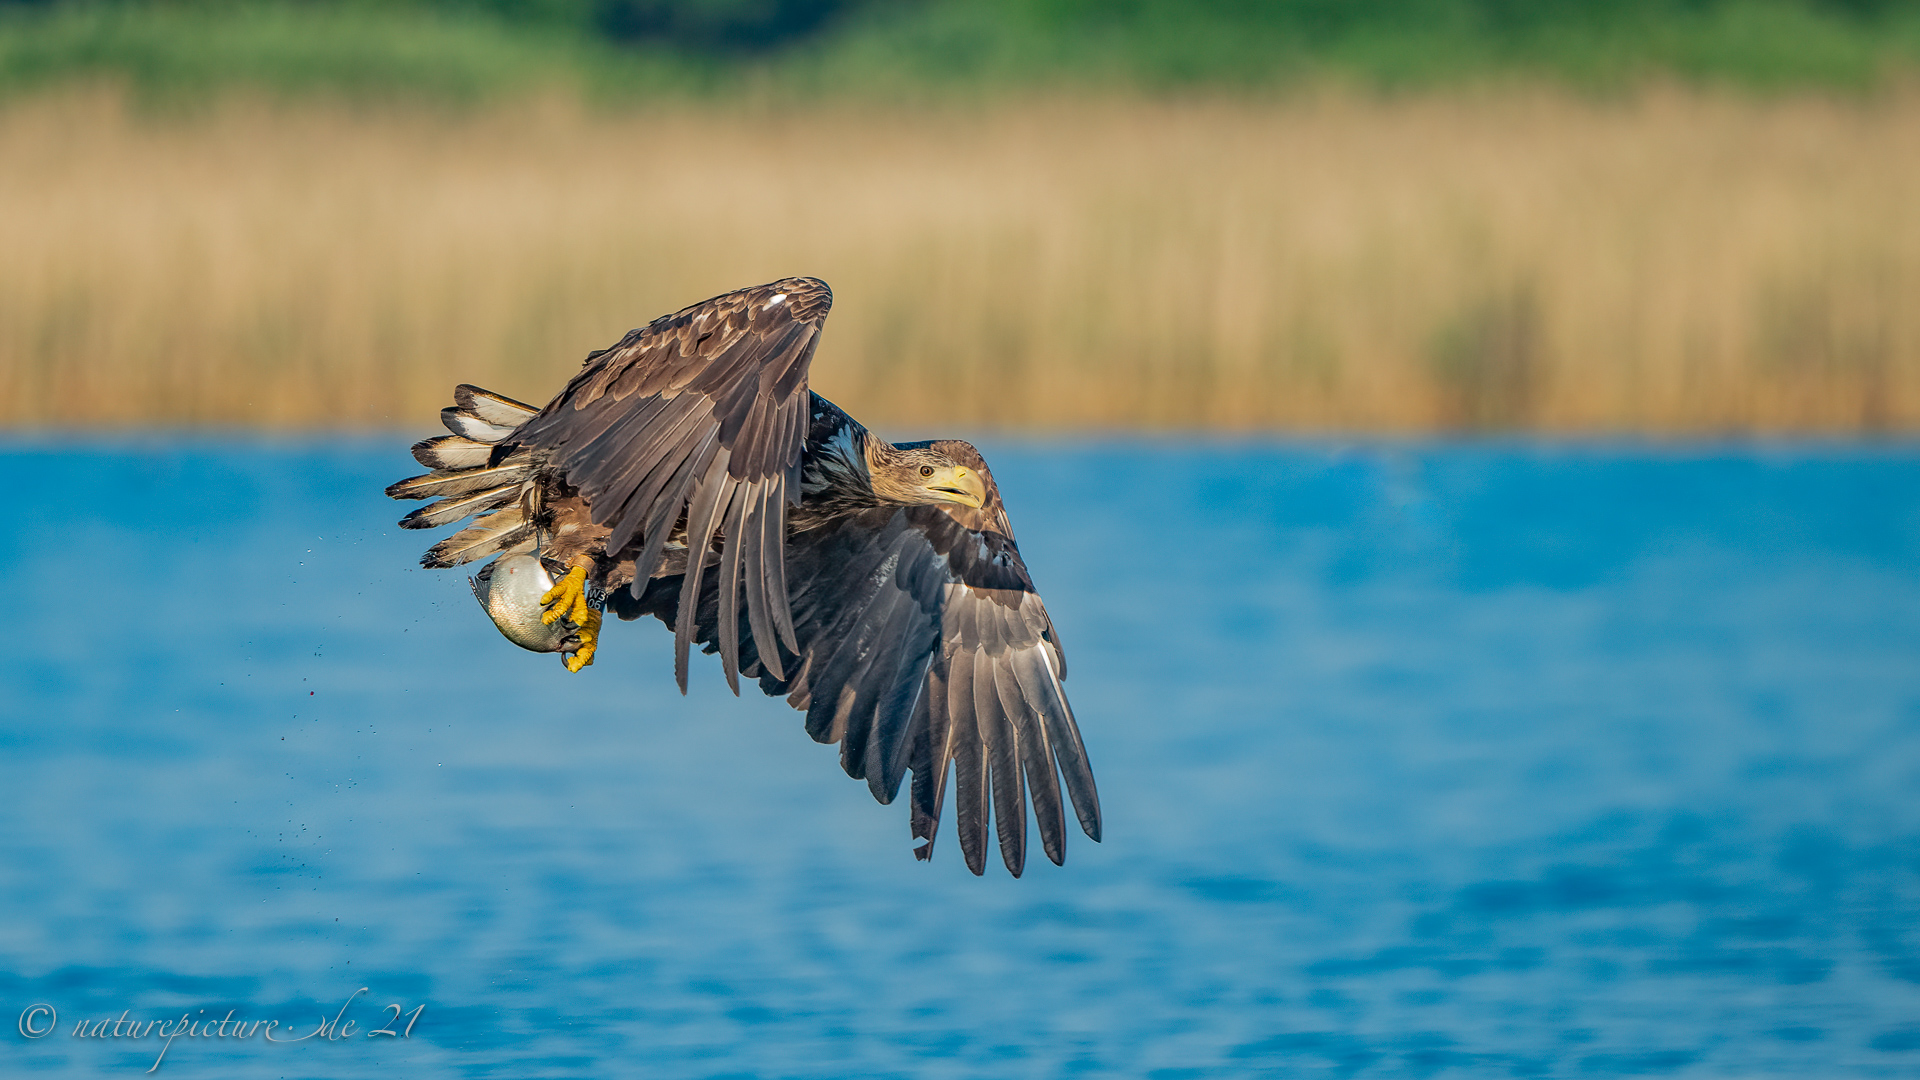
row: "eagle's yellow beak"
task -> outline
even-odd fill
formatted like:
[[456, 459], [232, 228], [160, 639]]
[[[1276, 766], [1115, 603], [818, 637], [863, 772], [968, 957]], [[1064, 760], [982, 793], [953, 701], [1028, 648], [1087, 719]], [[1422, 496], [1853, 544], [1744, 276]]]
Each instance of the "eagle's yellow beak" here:
[[978, 509], [983, 507], [986, 496], [985, 484], [976, 472], [964, 466], [955, 466], [949, 469], [939, 470], [925, 482], [926, 489], [942, 501], [950, 501]]

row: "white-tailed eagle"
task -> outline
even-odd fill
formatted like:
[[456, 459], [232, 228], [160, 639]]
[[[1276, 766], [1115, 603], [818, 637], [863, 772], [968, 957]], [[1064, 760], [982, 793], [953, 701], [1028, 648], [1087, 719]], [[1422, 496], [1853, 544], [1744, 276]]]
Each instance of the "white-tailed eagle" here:
[[394, 498], [437, 499], [400, 522], [407, 528], [433, 528], [474, 516], [473, 524], [428, 550], [422, 565], [445, 568], [496, 555], [474, 588], [505, 634], [527, 648], [560, 652], [572, 672], [593, 663], [603, 604], [625, 620], [654, 614], [675, 631], [675, 674], [684, 693], [692, 643], [717, 654], [736, 695], [743, 674], [804, 712], [813, 739], [840, 745], [842, 767], [888, 804], [910, 770], [911, 828], [921, 860], [930, 856], [951, 775], [960, 846], [971, 871], [983, 872], [990, 816], [1006, 867], [1017, 877], [1024, 867], [1028, 802], [1047, 858], [1063, 862], [1066, 801], [1089, 838], [1102, 835], [1096, 784], [1063, 685], [1067, 665], [1056, 632], [1022, 561], [992, 474], [973, 445], [951, 439], [890, 445], [808, 388], [807, 375], [833, 296], [819, 279], [791, 278], [714, 297], [633, 331], [612, 348], [592, 353], [565, 389], [540, 409], [464, 384], [441, 419], [452, 433], [415, 444], [414, 457], [433, 471], [390, 486]]

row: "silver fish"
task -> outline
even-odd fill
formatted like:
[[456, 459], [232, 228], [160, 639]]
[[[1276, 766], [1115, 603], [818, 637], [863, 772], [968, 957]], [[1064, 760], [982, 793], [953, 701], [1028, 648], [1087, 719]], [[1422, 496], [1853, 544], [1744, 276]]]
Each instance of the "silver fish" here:
[[470, 581], [474, 595], [499, 630], [509, 641], [533, 652], [575, 652], [580, 644], [575, 624], [566, 617], [549, 624], [542, 622], [543, 609], [539, 598], [553, 588], [554, 580], [537, 557], [522, 554], [503, 557], [486, 565]]

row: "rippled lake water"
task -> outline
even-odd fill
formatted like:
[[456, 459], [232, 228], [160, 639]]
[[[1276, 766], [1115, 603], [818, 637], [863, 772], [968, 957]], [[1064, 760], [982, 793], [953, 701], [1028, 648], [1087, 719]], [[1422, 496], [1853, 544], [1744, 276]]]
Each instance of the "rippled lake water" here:
[[[877, 806], [781, 702], [728, 696], [713, 658], [697, 658], [692, 696], [672, 685], [669, 638], [657, 623], [613, 625], [596, 667], [575, 676], [500, 639], [469, 596], [463, 576], [414, 568], [426, 538], [391, 526], [402, 509], [379, 488], [406, 473], [405, 438], [328, 445], [163, 439], [1, 445], [10, 525], [0, 561], [12, 599], [0, 658], [0, 1074], [132, 1076], [158, 1055], [158, 1036], [113, 1038], [97, 1021], [232, 1017], [279, 1021], [288, 1046], [263, 1039], [179, 1037], [158, 1074], [182, 1077], [1826, 1076], [1920, 1075], [1920, 450], [1911, 444], [1643, 447], [1419, 444], [987, 445], [1031, 563], [1073, 660], [1069, 684], [1102, 786], [1108, 840], [1075, 836], [1059, 870], [1036, 858], [1022, 881], [967, 873], [949, 834], [930, 866], [914, 863], [904, 805]], [[367, 1035], [398, 1008], [411, 1037]]]

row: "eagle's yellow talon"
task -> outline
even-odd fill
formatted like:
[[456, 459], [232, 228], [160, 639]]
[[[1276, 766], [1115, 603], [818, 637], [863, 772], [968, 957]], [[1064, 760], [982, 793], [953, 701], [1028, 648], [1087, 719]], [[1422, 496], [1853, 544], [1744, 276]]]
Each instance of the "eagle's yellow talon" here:
[[579, 640], [579, 646], [573, 653], [563, 656], [563, 663], [570, 672], [577, 672], [593, 663], [593, 657], [597, 647], [597, 639], [603, 616], [600, 612], [589, 609], [584, 621], [577, 623], [576, 635]]
[[576, 565], [558, 582], [540, 598], [540, 603], [549, 609], [542, 614], [543, 623], [549, 625], [562, 618], [568, 618], [577, 625], [584, 626], [593, 611], [586, 598], [586, 569]]
[[541, 616], [543, 624], [550, 625], [564, 617], [574, 625], [580, 644], [576, 650], [563, 656], [563, 663], [570, 672], [577, 672], [592, 663], [603, 615], [589, 604], [586, 592], [586, 569], [576, 565], [568, 573], [540, 598], [540, 603], [548, 609]]

